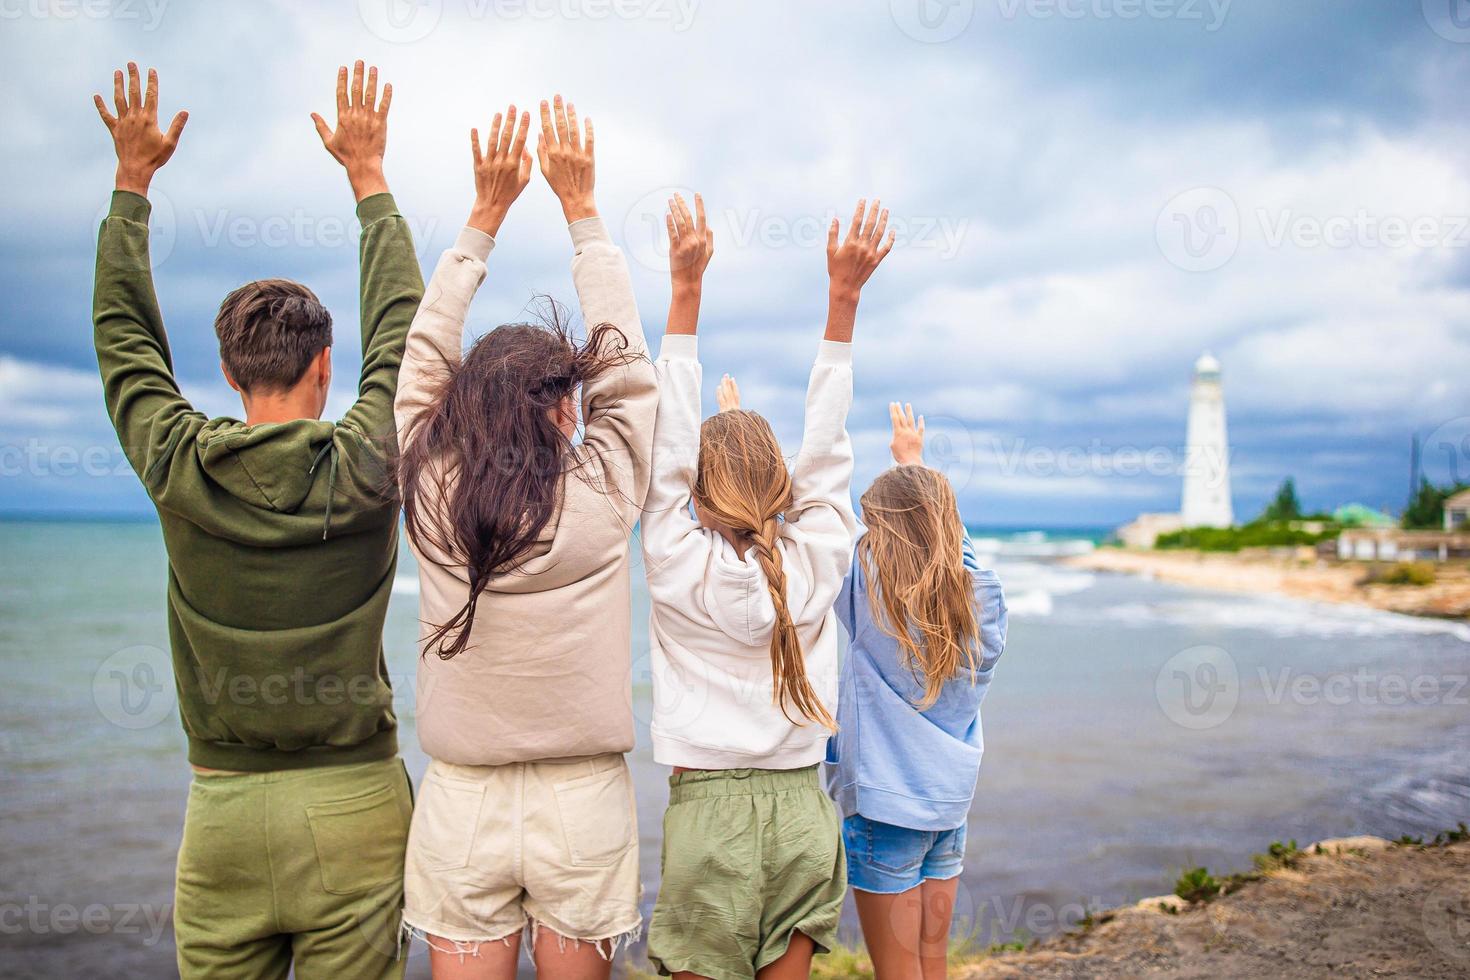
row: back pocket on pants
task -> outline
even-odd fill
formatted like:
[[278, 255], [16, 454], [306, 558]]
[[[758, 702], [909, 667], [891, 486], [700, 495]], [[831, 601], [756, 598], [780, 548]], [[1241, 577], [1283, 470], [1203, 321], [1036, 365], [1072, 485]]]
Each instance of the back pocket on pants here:
[[479, 825], [485, 787], [475, 782], [443, 776], [431, 762], [422, 782], [418, 801], [415, 808], [410, 843], [416, 867], [431, 871], [445, 871], [463, 869], [469, 864]]
[[572, 865], [586, 867], [611, 866], [633, 843], [633, 806], [630, 780], [625, 761], [620, 759], [611, 769], [554, 784], [554, 790], [559, 814]]
[[306, 812], [317, 855], [324, 890], [330, 894], [349, 895], [379, 887], [400, 877], [408, 828], [395, 787], [388, 785], [364, 795], [340, 801], [307, 805]]

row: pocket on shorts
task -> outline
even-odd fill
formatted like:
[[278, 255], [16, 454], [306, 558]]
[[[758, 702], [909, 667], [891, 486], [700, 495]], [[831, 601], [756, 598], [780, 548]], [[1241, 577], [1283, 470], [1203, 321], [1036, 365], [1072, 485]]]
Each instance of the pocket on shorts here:
[[963, 859], [965, 852], [967, 829], [966, 825], [962, 825], [954, 830], [941, 833], [933, 850], [934, 856], [943, 859]]
[[898, 874], [910, 874], [919, 870], [927, 853], [934, 841], [934, 835], [928, 832], [902, 828], [869, 820], [869, 850], [867, 863], [881, 870]]
[[568, 852], [573, 865], [587, 867], [604, 867], [615, 863], [634, 842], [634, 824], [631, 780], [625, 762], [620, 759], [612, 768], [554, 784], [555, 797]]
[[416, 866], [425, 870], [444, 871], [462, 869], [469, 864], [480, 820], [485, 787], [477, 783], [441, 775], [432, 763], [424, 775], [414, 813], [410, 844]]
[[397, 791], [392, 785], [386, 785], [369, 793], [339, 801], [306, 805], [306, 814], [316, 850], [324, 890], [330, 894], [349, 895], [380, 887], [401, 875], [407, 825]]

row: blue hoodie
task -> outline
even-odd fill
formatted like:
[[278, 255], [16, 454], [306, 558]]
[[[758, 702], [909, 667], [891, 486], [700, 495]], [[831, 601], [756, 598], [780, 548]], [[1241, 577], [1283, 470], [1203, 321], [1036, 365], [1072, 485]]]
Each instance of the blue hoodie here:
[[971, 574], [980, 612], [981, 655], [978, 670], [963, 672], [946, 683], [936, 703], [921, 712], [916, 706], [923, 698], [924, 684], [903, 661], [898, 641], [872, 620], [866, 570], [855, 556], [836, 604], [837, 615], [849, 633], [850, 643], [841, 671], [837, 734], [829, 741], [827, 761], [835, 766], [832, 790], [844, 817], [857, 813], [872, 820], [917, 830], [942, 831], [964, 825], [974, 795], [983, 749], [980, 707], [1004, 647], [1007, 630], [1007, 612], [1001, 585], [994, 571], [981, 569], [967, 535], [963, 544], [964, 565]]

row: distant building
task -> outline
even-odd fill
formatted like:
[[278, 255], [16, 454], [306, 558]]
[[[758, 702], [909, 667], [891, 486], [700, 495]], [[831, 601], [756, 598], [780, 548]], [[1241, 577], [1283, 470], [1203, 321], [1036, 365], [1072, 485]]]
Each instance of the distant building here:
[[1334, 510], [1332, 516], [1334, 522], [1346, 528], [1391, 528], [1397, 526], [1397, 521], [1388, 514], [1359, 503], [1349, 503]]
[[1447, 498], [1444, 505], [1444, 531], [1449, 532], [1464, 530], [1470, 531], [1470, 490], [1464, 490]]
[[1220, 362], [1207, 352], [1198, 359], [1194, 368], [1187, 427], [1187, 447], [1181, 513], [1182, 523], [1187, 527], [1228, 527], [1234, 524], [1230, 485], [1227, 431]]
[[[1444, 501], [1443, 530], [1402, 530], [1394, 527], [1372, 526], [1349, 527], [1340, 534], [1335, 544], [1335, 556], [1342, 560], [1375, 561], [1410, 561], [1414, 560], [1447, 561], [1470, 557], [1470, 489], [1451, 496]], [[1318, 548], [1326, 555], [1330, 550], [1325, 543]]]
[[1470, 532], [1470, 525], [1462, 525], [1460, 531], [1453, 532], [1430, 530], [1403, 530], [1391, 528], [1352, 528], [1342, 531], [1335, 542], [1324, 542], [1318, 546], [1320, 555], [1328, 556], [1334, 554], [1339, 560], [1374, 561], [1410, 561], [1414, 560], [1447, 561], [1470, 557]]

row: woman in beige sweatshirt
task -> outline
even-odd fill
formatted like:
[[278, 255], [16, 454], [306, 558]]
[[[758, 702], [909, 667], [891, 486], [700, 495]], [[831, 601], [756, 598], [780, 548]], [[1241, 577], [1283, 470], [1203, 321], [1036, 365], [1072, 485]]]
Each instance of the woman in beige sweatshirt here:
[[[647, 493], [657, 389], [624, 257], [611, 241], [594, 205], [594, 130], [557, 96], [554, 108], [541, 102], [540, 169], [563, 207], [574, 248], [572, 270], [588, 337], [578, 344], [560, 324], [500, 326], [461, 355], [463, 326], [504, 215], [531, 177], [531, 156], [525, 149], [530, 114], [495, 116], [486, 153], [472, 131], [477, 198], [467, 226], [440, 260], [409, 333], [395, 404], [401, 455], [399, 473], [409, 539], [419, 563], [422, 634], [416, 698], [417, 734], [431, 760], [413, 818], [405, 874], [405, 928], [429, 941], [435, 977], [513, 977], [523, 928], [530, 924], [532, 956], [542, 975], [605, 976], [619, 941], [636, 936], [640, 925], [637, 833], [631, 780], [623, 756], [634, 744], [631, 698], [629, 538]], [[578, 388], [584, 437], [575, 444]]]

